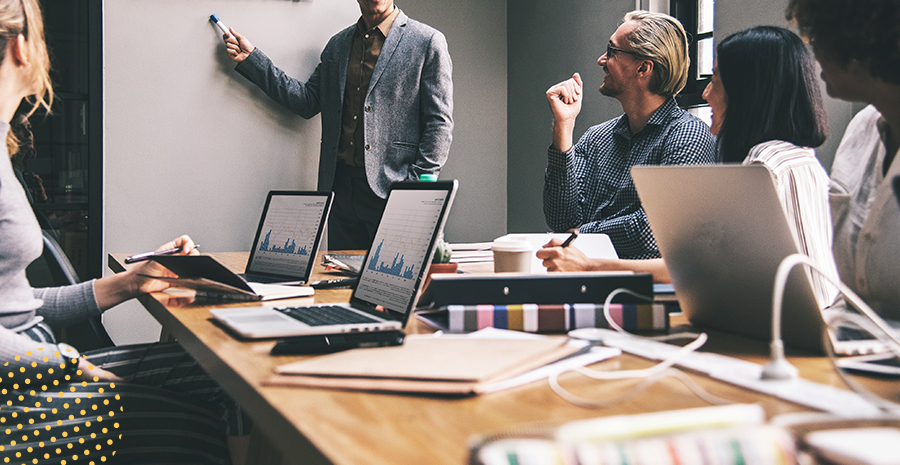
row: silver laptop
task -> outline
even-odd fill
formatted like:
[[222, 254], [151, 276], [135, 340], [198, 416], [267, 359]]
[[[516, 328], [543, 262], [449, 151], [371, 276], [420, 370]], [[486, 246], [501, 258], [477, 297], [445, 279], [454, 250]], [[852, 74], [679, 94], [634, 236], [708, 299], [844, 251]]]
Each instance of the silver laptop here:
[[[704, 165], [700, 166], [639, 166], [632, 168], [632, 177], [661, 254], [665, 261], [681, 308], [692, 324], [739, 334], [762, 340], [771, 340], [772, 300], [775, 273], [783, 258], [798, 251], [768, 169], [761, 165]], [[782, 336], [785, 344], [819, 352], [823, 350], [822, 334], [824, 322], [806, 273], [802, 267], [796, 267], [789, 276], [783, 305]]]
[[306, 284], [316, 263], [316, 258], [332, 203], [333, 192], [282, 191], [270, 191], [267, 197], [253, 243], [245, 272], [238, 275], [248, 282], [280, 284]]
[[349, 303], [291, 307], [248, 307], [211, 309], [214, 318], [241, 336], [253, 339], [297, 336], [302, 335], [403, 329], [414, 308], [418, 294], [434, 252], [436, 239], [444, 227], [458, 184], [454, 180], [434, 182], [406, 182], [394, 184], [388, 196], [386, 206], [373, 243], [366, 256], [359, 280]]

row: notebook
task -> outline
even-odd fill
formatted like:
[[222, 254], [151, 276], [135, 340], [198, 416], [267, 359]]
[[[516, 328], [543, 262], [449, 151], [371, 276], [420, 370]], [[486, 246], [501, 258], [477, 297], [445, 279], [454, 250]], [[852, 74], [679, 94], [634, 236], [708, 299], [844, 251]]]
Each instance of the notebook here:
[[404, 327], [415, 305], [418, 293], [434, 253], [436, 239], [444, 227], [458, 184], [454, 181], [394, 183], [388, 195], [386, 206], [372, 245], [367, 253], [359, 280], [348, 304], [337, 304], [291, 307], [257, 307], [223, 308], [209, 310], [214, 318], [239, 335], [251, 339], [363, 331], [399, 330]]
[[[800, 251], [790, 230], [769, 170], [763, 165], [704, 165], [700, 166], [637, 166], [632, 169], [632, 177], [661, 254], [665, 261], [681, 308], [691, 323], [767, 341], [771, 340], [772, 300], [775, 273], [783, 258]], [[783, 304], [782, 337], [786, 345], [822, 352], [824, 322], [806, 273], [802, 267], [795, 267], [788, 279]], [[851, 353], [868, 350], [855, 347], [872, 341], [837, 341], [830, 332], [837, 353]]]
[[282, 191], [269, 191], [251, 249], [246, 271], [238, 275], [248, 282], [280, 284], [304, 284], [308, 282], [313, 269], [333, 199], [333, 192]]
[[[471, 395], [503, 389], [525, 382], [517, 377], [530, 375], [535, 379], [546, 377], [546, 372], [538, 374], [532, 373], [548, 364], [560, 362], [567, 358], [588, 354], [590, 347], [577, 343], [570, 343], [564, 337], [512, 338], [508, 336], [497, 338], [481, 338], [453, 335], [408, 335], [403, 346], [356, 349], [318, 357], [277, 367], [275, 375], [263, 382], [267, 385], [311, 387], [352, 390], [451, 395]], [[591, 354], [591, 362], [617, 355], [615, 349], [611, 352], [604, 349], [605, 354]], [[584, 364], [586, 360], [582, 359], [576, 366]]]

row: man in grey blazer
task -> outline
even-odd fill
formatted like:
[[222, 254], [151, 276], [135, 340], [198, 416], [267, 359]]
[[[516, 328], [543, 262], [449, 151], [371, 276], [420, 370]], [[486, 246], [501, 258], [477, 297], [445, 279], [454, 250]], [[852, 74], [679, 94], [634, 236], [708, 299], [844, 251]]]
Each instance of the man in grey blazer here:
[[305, 83], [288, 76], [243, 36], [231, 29], [234, 39], [225, 35], [226, 49], [239, 73], [257, 85], [272, 99], [307, 119], [322, 113], [322, 135], [317, 189], [335, 192], [335, 201], [329, 221], [329, 249], [368, 249], [371, 245], [386, 202], [385, 198], [393, 181], [417, 180], [424, 173], [438, 173], [448, 157], [452, 128], [452, 66], [446, 41], [442, 33], [408, 17], [389, 0], [357, 0], [362, 14], [358, 22], [333, 36], [320, 56], [320, 64]]

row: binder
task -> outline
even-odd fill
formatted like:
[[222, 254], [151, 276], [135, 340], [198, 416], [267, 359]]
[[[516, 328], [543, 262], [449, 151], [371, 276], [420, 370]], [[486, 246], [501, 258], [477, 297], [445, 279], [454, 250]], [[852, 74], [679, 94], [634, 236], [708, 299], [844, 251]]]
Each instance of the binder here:
[[[609, 328], [603, 309], [603, 304], [583, 304], [468, 305], [450, 305], [445, 307], [417, 311], [417, 317], [437, 329], [451, 333], [467, 333], [490, 327], [539, 333], [558, 333], [580, 328]], [[610, 304], [610, 314], [614, 322], [628, 331], [648, 331], [668, 329], [668, 318], [667, 305], [660, 303], [647, 303], [643, 304]]]
[[[439, 308], [454, 305], [480, 305], [484, 304], [499, 305], [585, 303], [602, 303], [613, 290], [624, 288], [648, 298], [653, 296], [652, 276], [648, 274], [636, 274], [616, 272], [561, 272], [545, 274], [510, 273], [462, 274], [435, 274], [419, 300], [420, 308]], [[614, 303], [640, 304], [646, 301], [627, 294], [619, 294], [613, 299]]]

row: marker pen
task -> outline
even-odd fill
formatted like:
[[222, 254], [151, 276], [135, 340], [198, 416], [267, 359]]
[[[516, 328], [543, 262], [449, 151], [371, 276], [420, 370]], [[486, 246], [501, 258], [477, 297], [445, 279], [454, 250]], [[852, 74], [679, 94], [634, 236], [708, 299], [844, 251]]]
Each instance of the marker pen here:
[[210, 21], [214, 23], [222, 32], [230, 37], [235, 38], [230, 32], [228, 27], [213, 13], [210, 17]]

